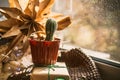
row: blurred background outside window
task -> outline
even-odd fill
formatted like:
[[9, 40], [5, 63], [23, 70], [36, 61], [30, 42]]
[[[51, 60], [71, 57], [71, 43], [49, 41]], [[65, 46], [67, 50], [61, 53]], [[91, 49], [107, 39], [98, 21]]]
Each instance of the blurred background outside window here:
[[120, 0], [56, 0], [55, 9], [53, 9], [57, 12], [60, 12], [66, 15], [70, 15], [72, 19], [72, 23], [68, 28], [63, 31], [58, 32], [58, 33], [63, 39], [63, 47], [66, 48], [65, 44], [66, 45], [69, 45], [69, 47], [74, 45], [78, 47], [80, 47], [87, 53], [93, 56], [113, 60], [120, 62]]

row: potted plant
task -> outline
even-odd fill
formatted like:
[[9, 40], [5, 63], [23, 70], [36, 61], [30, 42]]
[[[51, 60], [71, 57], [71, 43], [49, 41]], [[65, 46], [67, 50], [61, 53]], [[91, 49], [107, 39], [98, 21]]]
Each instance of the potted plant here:
[[57, 60], [58, 55], [58, 51], [59, 47], [60, 39], [54, 37], [55, 30], [57, 29], [57, 22], [53, 19], [51, 18], [47, 20], [45, 27], [45, 39], [42, 35], [42, 38], [39, 34], [39, 32], [36, 32], [40, 39], [36, 39], [32, 37], [30, 40], [30, 42], [32, 57], [33, 63], [36, 65], [46, 65], [55, 64]]

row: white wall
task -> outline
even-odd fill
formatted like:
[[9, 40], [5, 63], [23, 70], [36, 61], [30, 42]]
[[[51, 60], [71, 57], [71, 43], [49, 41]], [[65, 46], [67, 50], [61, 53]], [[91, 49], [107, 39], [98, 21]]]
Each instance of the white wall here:
[[0, 7], [8, 7], [9, 5], [8, 4], [8, 0], [0, 0]]

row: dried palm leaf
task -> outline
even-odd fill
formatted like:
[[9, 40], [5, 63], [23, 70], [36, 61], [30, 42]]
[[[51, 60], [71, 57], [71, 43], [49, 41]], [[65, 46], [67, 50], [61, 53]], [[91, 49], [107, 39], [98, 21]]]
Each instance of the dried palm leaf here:
[[[11, 44], [6, 51], [6, 54], [9, 54], [10, 50], [12, 50], [16, 44], [17, 43], [19, 44], [20, 41], [18, 40], [21, 39], [23, 36], [22, 35], [23, 34], [27, 36], [28, 38], [30, 34], [36, 31], [40, 31], [44, 32], [45, 30], [44, 25], [45, 27], [46, 20], [49, 18], [55, 18], [55, 19], [58, 23], [58, 30], [61, 30], [65, 28], [71, 23], [70, 18], [70, 17], [62, 15], [62, 14], [52, 12], [51, 9], [55, 1], [56, 0], [9, 0], [10, 6], [11, 7], [0, 7], [0, 12], [5, 16], [7, 20], [1, 21], [0, 24], [0, 33], [5, 33], [1, 36], [3, 37], [7, 37], [16, 36], [14, 40], [13, 40]], [[23, 45], [24, 48], [27, 47], [27, 43], [25, 45]], [[27, 40], [26, 38], [26, 43], [27, 41]], [[21, 33], [22, 31], [22, 34]]]

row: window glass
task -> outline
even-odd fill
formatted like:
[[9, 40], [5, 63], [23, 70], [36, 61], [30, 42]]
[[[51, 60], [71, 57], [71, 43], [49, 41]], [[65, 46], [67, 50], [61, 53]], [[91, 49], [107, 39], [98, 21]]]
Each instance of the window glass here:
[[[61, 31], [58, 32], [58, 35], [63, 38], [63, 46], [65, 49], [66, 45], [65, 47], [66, 43], [68, 45], [72, 44], [72, 46], [75, 45], [78, 47], [84, 48], [82, 49], [91, 55], [103, 58], [112, 59], [110, 60], [120, 61], [120, 0], [62, 0], [56, 0], [55, 8], [53, 9], [57, 12], [60, 12], [66, 15], [70, 15], [72, 19], [72, 24], [67, 28], [65, 30]], [[64, 5], [65, 6], [60, 6], [60, 5]], [[62, 10], [59, 8], [62, 7]], [[72, 1], [72, 5], [71, 2], [71, 1]], [[66, 4], [63, 4], [64, 3]]]

